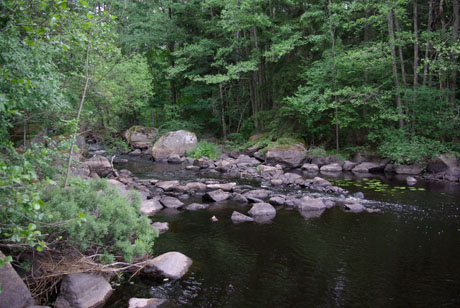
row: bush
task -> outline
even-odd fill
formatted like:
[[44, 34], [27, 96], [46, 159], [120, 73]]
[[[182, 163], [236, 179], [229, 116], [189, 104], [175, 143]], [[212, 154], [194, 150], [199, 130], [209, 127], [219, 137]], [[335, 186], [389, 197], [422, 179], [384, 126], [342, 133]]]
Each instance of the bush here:
[[214, 144], [209, 142], [204, 141], [200, 141], [198, 144], [196, 149], [192, 151], [187, 153], [187, 156], [198, 159], [202, 157], [206, 157], [210, 159], [214, 159], [218, 157], [218, 150], [217, 145]]
[[439, 155], [439, 154], [449, 152], [449, 149], [439, 141], [430, 139], [420, 136], [418, 136], [411, 138], [406, 137], [402, 132], [395, 132], [395, 133], [386, 135], [386, 138], [377, 149], [378, 154], [382, 156], [390, 159], [397, 164], [406, 164], [423, 163], [430, 159]]
[[307, 156], [310, 157], [327, 157], [328, 155], [327, 151], [323, 148], [321, 147], [318, 147], [314, 148], [310, 148], [307, 152]]
[[[131, 193], [128, 198], [121, 196], [117, 188], [112, 187], [104, 180], [84, 180], [77, 178], [72, 178], [70, 185], [67, 189], [56, 186], [49, 187], [42, 192], [42, 199], [46, 205], [45, 221], [52, 225], [57, 223], [59, 235], [84, 252], [105, 251], [105, 259], [109, 260], [116, 256], [121, 255], [126, 261], [131, 262], [133, 257], [151, 253], [154, 239], [158, 235], [156, 229], [151, 228], [147, 217], [140, 214], [140, 198], [138, 193]], [[56, 233], [56, 228], [43, 231], [51, 234]]]

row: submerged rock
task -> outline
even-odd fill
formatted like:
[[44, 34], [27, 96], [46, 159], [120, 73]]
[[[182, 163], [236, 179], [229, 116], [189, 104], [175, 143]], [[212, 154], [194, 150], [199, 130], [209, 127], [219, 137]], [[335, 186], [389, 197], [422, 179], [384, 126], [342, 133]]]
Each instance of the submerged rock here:
[[226, 200], [230, 198], [231, 196], [231, 194], [220, 189], [212, 191], [206, 193], [203, 197], [203, 199], [204, 201], [217, 202]]
[[78, 273], [72, 274], [66, 276], [61, 283], [60, 291], [55, 304], [54, 308], [95, 308], [103, 305], [103, 304], [110, 296], [113, 292], [113, 290], [105, 278], [99, 275], [88, 273]]
[[296, 203], [298, 209], [303, 212], [310, 211], [316, 211], [323, 210], [327, 208], [326, 204], [324, 203], [322, 199], [309, 197], [310, 196], [306, 196], [302, 198], [297, 200]]
[[128, 308], [155, 308], [159, 307], [166, 302], [166, 299], [152, 298], [147, 299], [143, 298], [131, 298], [128, 303]]
[[411, 186], [415, 185], [417, 182], [417, 181], [414, 177], [410, 176], [406, 178], [406, 183]]
[[271, 193], [271, 191], [263, 189], [259, 189], [255, 190], [252, 190], [243, 194], [244, 197], [249, 198], [263, 199], [269, 197]]
[[350, 203], [345, 203], [344, 206], [345, 211], [353, 212], [354, 213], [358, 213], [366, 210], [366, 208], [360, 203], [356, 202], [352, 202]]
[[180, 279], [185, 275], [192, 264], [192, 260], [190, 258], [179, 252], [167, 252], [153, 259], [147, 261], [146, 265], [142, 271], [145, 274], [149, 274], [156, 275], [167, 278], [172, 279]]
[[420, 166], [416, 165], [399, 165], [398, 167], [397, 165], [395, 172], [398, 174], [415, 175], [419, 175], [421, 172], [422, 174], [422, 169]]
[[153, 228], [156, 228], [159, 232], [159, 234], [162, 234], [168, 231], [169, 229], [169, 224], [166, 222], [155, 222], [151, 224], [152, 229]]
[[238, 184], [234, 182], [230, 182], [232, 183], [216, 184], [209, 184], [207, 185], [207, 189], [212, 190], [216, 190], [220, 189], [224, 191], [232, 191], [232, 189]]
[[201, 210], [209, 208], [209, 204], [208, 204], [193, 203], [186, 206], [186, 210], [194, 211], [198, 210]]
[[167, 196], [165, 196], [160, 199], [161, 204], [167, 208], [171, 208], [176, 209], [181, 207], [185, 204], [176, 198]]
[[235, 210], [232, 214], [231, 218], [232, 222], [237, 223], [246, 222], [250, 222], [254, 221], [254, 219], [250, 217], [236, 211]]

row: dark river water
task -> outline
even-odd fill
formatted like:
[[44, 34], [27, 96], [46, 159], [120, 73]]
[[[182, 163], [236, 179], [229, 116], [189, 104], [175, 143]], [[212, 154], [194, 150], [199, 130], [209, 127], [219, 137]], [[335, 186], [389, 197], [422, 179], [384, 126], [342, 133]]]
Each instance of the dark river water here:
[[[365, 184], [373, 178], [358, 179], [348, 175], [352, 180], [337, 182], [352, 192], [363, 191], [368, 206], [380, 209], [379, 213], [347, 213], [337, 208], [328, 209], [319, 218], [303, 218], [298, 211], [279, 210], [276, 217], [271, 224], [244, 223], [235, 225], [229, 220], [233, 210], [246, 211], [250, 208], [229, 202], [212, 206], [205, 211], [158, 212], [152, 220], [169, 222], [170, 230], [155, 240], [154, 255], [170, 251], [179, 251], [193, 259], [193, 264], [188, 274], [181, 280], [160, 282], [140, 277], [122, 281], [106, 307], [126, 307], [130, 297], [148, 298], [153, 297], [170, 299], [165, 307], [460, 307], [460, 184], [418, 182], [411, 191], [402, 179], [375, 178], [384, 188], [371, 189]], [[139, 160], [120, 166], [134, 172], [137, 177], [161, 179], [193, 179], [204, 175], [181, 170], [179, 166], [159, 164]], [[214, 223], [209, 220], [214, 215], [220, 220]], [[197, 202], [191, 197], [186, 203]]]

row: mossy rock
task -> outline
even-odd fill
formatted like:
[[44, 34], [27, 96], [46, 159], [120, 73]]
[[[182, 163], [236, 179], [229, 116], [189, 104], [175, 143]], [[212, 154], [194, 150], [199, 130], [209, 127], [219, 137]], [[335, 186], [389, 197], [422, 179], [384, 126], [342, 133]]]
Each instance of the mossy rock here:
[[130, 128], [124, 133], [124, 137], [133, 148], [139, 148], [143, 149], [151, 147], [155, 138], [158, 133], [158, 129], [153, 127], [148, 127], [135, 125]]

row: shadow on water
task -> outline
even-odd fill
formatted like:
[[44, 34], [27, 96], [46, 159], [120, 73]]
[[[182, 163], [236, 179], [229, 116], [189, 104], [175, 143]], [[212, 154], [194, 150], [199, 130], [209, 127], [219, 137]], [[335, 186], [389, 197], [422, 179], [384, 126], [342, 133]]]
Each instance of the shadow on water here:
[[[393, 193], [366, 188], [364, 179], [354, 177], [346, 189], [352, 192], [363, 191], [368, 205], [381, 209], [382, 213], [346, 213], [337, 208], [327, 209], [320, 217], [306, 219], [296, 211], [280, 210], [272, 223], [259, 225], [251, 223], [232, 224], [230, 217], [234, 209], [244, 212], [250, 207], [227, 202], [211, 206], [209, 210], [193, 212], [185, 211], [178, 213], [161, 212], [152, 217], [156, 221], [168, 221], [171, 229], [157, 239], [154, 250], [156, 255], [169, 251], [180, 251], [193, 259], [194, 263], [188, 274], [182, 280], [158, 282], [137, 276], [130, 282], [124, 279], [106, 307], [126, 307], [130, 297], [157, 297], [170, 299], [166, 307], [460, 307], [460, 185], [419, 182], [415, 187], [424, 190], [399, 189]], [[129, 169], [141, 178], [174, 179], [190, 180], [204, 177], [201, 173], [184, 172], [181, 166], [155, 164], [149, 161], [135, 161], [121, 167]], [[392, 188], [406, 186], [404, 179], [371, 176]], [[214, 214], [220, 220], [214, 223], [209, 220]], [[196, 202], [192, 197], [187, 203]]]

